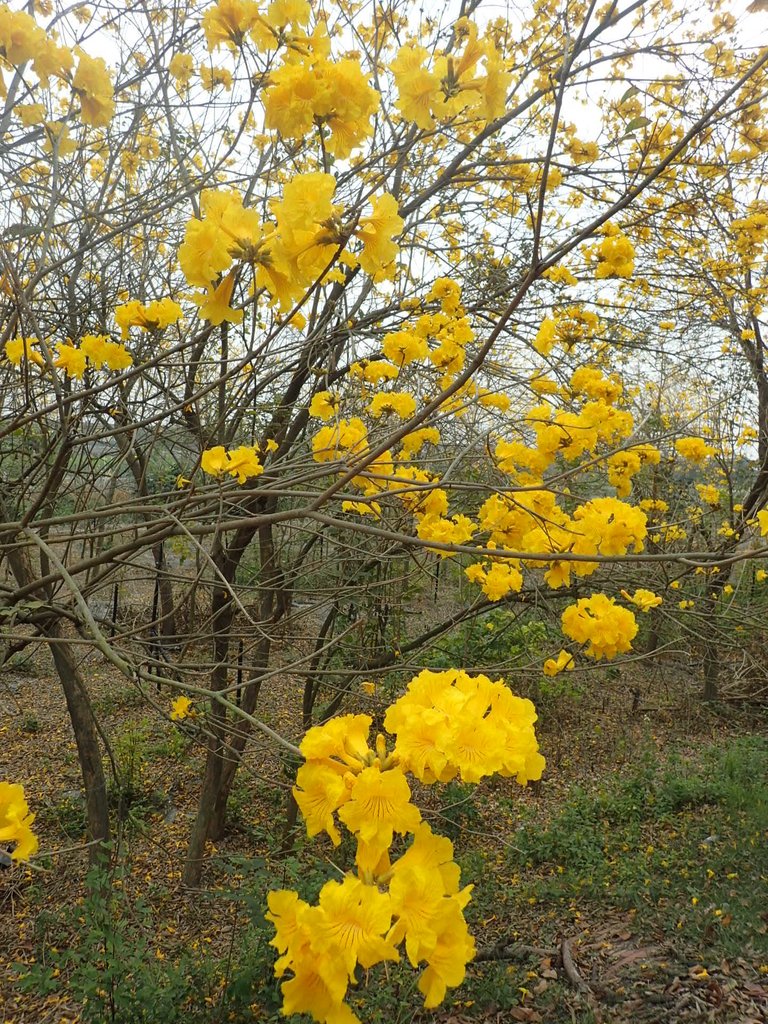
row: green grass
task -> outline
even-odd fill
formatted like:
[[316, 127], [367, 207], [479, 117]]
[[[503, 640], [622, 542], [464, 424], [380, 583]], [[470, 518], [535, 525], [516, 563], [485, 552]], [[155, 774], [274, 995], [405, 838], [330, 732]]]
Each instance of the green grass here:
[[522, 880], [520, 897], [556, 908], [600, 900], [601, 905], [635, 911], [638, 921], [661, 929], [681, 951], [745, 955], [765, 945], [764, 894], [768, 877], [768, 742], [749, 737], [706, 749], [693, 759], [672, 759], [663, 767], [647, 758], [631, 772], [594, 791], [574, 787], [562, 809], [545, 828], [529, 820], [514, 839], [516, 849], [507, 854], [507, 869]]

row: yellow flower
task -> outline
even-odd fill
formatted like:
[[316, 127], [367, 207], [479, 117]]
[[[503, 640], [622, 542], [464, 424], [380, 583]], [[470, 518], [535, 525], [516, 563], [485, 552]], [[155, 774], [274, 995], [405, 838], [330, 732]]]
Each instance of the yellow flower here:
[[294, 1013], [310, 1013], [318, 1021], [330, 1024], [359, 1024], [357, 1017], [343, 1004], [349, 980], [349, 971], [339, 948], [327, 942], [323, 949], [315, 936], [323, 918], [323, 910], [319, 907], [311, 907], [289, 889], [268, 893], [269, 914], [265, 915], [275, 926], [276, 934], [270, 943], [282, 953], [275, 965], [275, 973], [279, 978], [289, 968], [294, 976], [281, 986], [283, 997], [283, 1012], [287, 1015]]
[[375, 501], [356, 501], [346, 500], [342, 502], [342, 511], [355, 513], [362, 516], [366, 515], [370, 515], [375, 519], [380, 519], [381, 507], [379, 503]]
[[556, 659], [550, 658], [545, 661], [542, 670], [545, 676], [553, 677], [563, 671], [572, 671], [574, 667], [575, 662], [572, 654], [565, 650], [561, 650]]
[[625, 590], [621, 591], [622, 596], [639, 608], [639, 610], [646, 613], [662, 604], [663, 600], [661, 597], [646, 589], [638, 588], [632, 596]]
[[259, 17], [259, 8], [255, 0], [219, 0], [204, 12], [201, 22], [209, 52], [216, 49], [223, 43], [233, 48], [242, 46], [246, 32], [253, 27]]
[[29, 813], [29, 808], [24, 796], [24, 791], [21, 785], [0, 781], [0, 846], [10, 853], [11, 859], [18, 861], [26, 860], [37, 852], [38, 846], [37, 838], [30, 829], [35, 816]]
[[57, 348], [57, 357], [54, 362], [55, 366], [64, 370], [67, 376], [82, 379], [84, 373], [86, 368], [86, 357], [85, 353], [70, 344], [59, 344]]
[[333, 418], [336, 414], [340, 404], [338, 394], [328, 391], [323, 391], [315, 394], [312, 399], [309, 408], [309, 415], [320, 419], [326, 421]]
[[85, 124], [97, 127], [103, 127], [109, 124], [115, 111], [112, 82], [104, 60], [100, 58], [92, 58], [80, 50], [78, 66], [72, 82], [72, 90], [79, 97], [81, 104], [81, 118]]
[[323, 831], [327, 832], [335, 845], [339, 845], [341, 838], [334, 820], [334, 813], [350, 798], [350, 790], [341, 774], [333, 766], [317, 761], [308, 761], [298, 769], [293, 795], [305, 821], [308, 835], [311, 837]]
[[421, 819], [420, 812], [411, 801], [411, 792], [403, 772], [398, 767], [383, 771], [376, 765], [364, 769], [356, 778], [350, 790], [349, 800], [339, 809], [339, 817], [351, 831], [370, 848], [383, 852], [391, 846], [395, 832], [402, 834], [413, 832]]
[[[469, 518], [463, 515], [453, 515], [452, 520], [436, 514], [427, 514], [422, 516], [417, 527], [417, 534], [420, 539], [426, 541], [434, 541], [447, 545], [458, 545], [467, 543], [472, 537], [477, 527]], [[455, 552], [438, 549], [433, 549], [442, 558], [453, 557]]]
[[410, 771], [424, 782], [449, 781], [460, 771], [463, 780], [474, 782], [495, 772], [516, 776], [519, 782], [540, 777], [545, 761], [539, 756], [533, 725], [537, 717], [532, 702], [514, 696], [500, 680], [492, 683], [486, 676], [471, 676], [462, 671], [450, 670], [439, 672], [425, 670], [411, 680], [405, 695], [388, 709], [384, 722], [387, 731], [396, 734], [395, 752], [403, 769]]
[[398, 215], [398, 202], [392, 195], [385, 193], [379, 196], [371, 198], [372, 213], [360, 219], [356, 233], [363, 243], [363, 250], [359, 257], [360, 267], [377, 281], [391, 276], [395, 257], [398, 249], [394, 238], [400, 235], [405, 221]]
[[369, 749], [368, 736], [372, 722], [371, 716], [365, 715], [345, 715], [335, 717], [322, 725], [313, 727], [308, 730], [301, 742], [300, 749], [307, 762], [320, 760], [325, 761], [332, 759], [343, 775], [349, 765], [359, 769], [368, 762]]
[[630, 240], [620, 232], [606, 237], [597, 249], [598, 264], [594, 275], [598, 280], [607, 278], [618, 277], [626, 278], [633, 276], [635, 251]]
[[522, 586], [523, 578], [518, 566], [520, 562], [507, 560], [503, 562], [494, 562], [487, 571], [480, 564], [468, 567], [465, 571], [465, 575], [474, 582], [478, 582], [481, 586], [483, 591], [490, 600], [495, 602], [500, 600], [512, 592], [519, 592]]
[[412, 416], [416, 409], [416, 400], [413, 395], [406, 392], [379, 392], [374, 397], [368, 408], [369, 414], [374, 418], [379, 419], [383, 413], [394, 414], [404, 420]]
[[319, 948], [336, 947], [351, 979], [358, 963], [365, 969], [385, 960], [399, 961], [399, 955], [391, 940], [385, 937], [390, 927], [392, 917], [390, 895], [348, 874], [341, 883], [333, 880], [326, 883], [320, 891], [318, 903], [320, 910], [313, 938]]
[[426, 358], [430, 352], [426, 339], [406, 330], [387, 334], [383, 339], [382, 348], [383, 353], [389, 361], [400, 368], [416, 360]]
[[95, 367], [99, 368], [106, 362], [106, 347], [109, 342], [108, 336], [104, 335], [94, 335], [86, 334], [81, 339], [79, 348], [82, 353], [84, 353], [90, 363]]
[[13, 112], [18, 116], [22, 124], [26, 127], [30, 127], [34, 125], [43, 123], [46, 118], [46, 108], [42, 103], [18, 104], [13, 108]]
[[532, 343], [535, 350], [544, 357], [548, 356], [554, 347], [557, 340], [557, 333], [555, 321], [551, 318], [546, 318], [542, 322], [536, 335]]
[[439, 76], [425, 67], [429, 59], [429, 53], [427, 49], [412, 42], [401, 48], [390, 66], [398, 89], [398, 104], [403, 117], [407, 120], [413, 121], [418, 127], [428, 130], [435, 126], [432, 110], [439, 102], [441, 94]]
[[469, 932], [458, 902], [454, 899], [444, 901], [438, 925], [438, 939], [434, 946], [426, 957], [427, 967], [419, 980], [418, 987], [425, 997], [424, 1006], [428, 1009], [436, 1007], [444, 998], [448, 987], [455, 987], [463, 982], [466, 972], [466, 966], [476, 953], [475, 944]]
[[170, 719], [174, 721], [181, 721], [193, 715], [192, 706], [192, 702], [189, 697], [182, 695], [175, 699], [172, 704], [172, 709], [170, 713]]
[[237, 241], [218, 218], [205, 218], [193, 219], [186, 224], [184, 239], [178, 251], [179, 264], [190, 285], [208, 288], [222, 271], [226, 271], [232, 263], [231, 250]]
[[348, 454], [360, 454], [367, 449], [367, 430], [364, 423], [358, 418], [353, 418], [349, 420], [342, 419], [333, 425], [321, 428], [312, 439], [313, 458], [319, 462], [334, 461]]
[[200, 308], [200, 317], [216, 327], [225, 321], [235, 324], [241, 323], [245, 312], [241, 309], [233, 309], [230, 305], [232, 298], [236, 275], [236, 270], [231, 270], [214, 289], [208, 289], [206, 293], [193, 295], [193, 300]]
[[758, 569], [755, 573], [755, 578], [756, 582], [763, 582], [768, 576], [768, 572], [762, 569]]
[[238, 483], [242, 485], [249, 479], [261, 475], [264, 471], [259, 459], [257, 449], [247, 446], [239, 446], [238, 448], [227, 452], [228, 461], [226, 469], [232, 476], [237, 478]]
[[578, 643], [588, 645], [584, 653], [597, 660], [614, 658], [618, 653], [625, 653], [632, 649], [631, 642], [637, 634], [638, 628], [634, 615], [628, 610], [616, 605], [615, 600], [597, 592], [589, 598], [583, 598], [563, 611], [561, 619], [563, 631], [566, 635]]
[[225, 68], [213, 68], [205, 65], [201, 65], [199, 71], [202, 86], [206, 91], [211, 92], [219, 85], [229, 92], [232, 88], [233, 80], [231, 72]]
[[700, 437], [684, 437], [675, 442], [675, 448], [679, 455], [688, 460], [698, 464], [702, 463], [709, 457], [715, 454], [715, 449], [709, 445]]
[[[128, 337], [130, 327], [137, 326], [146, 331], [151, 330], [161, 330], [179, 320], [183, 315], [181, 306], [169, 297], [158, 300], [154, 300], [145, 306], [139, 300], [131, 300], [115, 308], [115, 318], [124, 340]], [[104, 358], [92, 361], [105, 362]]]
[[25, 339], [18, 336], [16, 339], [10, 340], [5, 343], [5, 353], [6, 357], [13, 365], [17, 366], [21, 365], [22, 360], [27, 360], [39, 366], [43, 365], [44, 361], [42, 356], [39, 352], [35, 351], [33, 347], [39, 344], [38, 339], [34, 338]]
[[202, 453], [200, 465], [203, 471], [210, 475], [219, 476], [228, 471], [229, 465], [226, 451], [223, 446], [217, 446], [206, 450]]
[[104, 346], [103, 362], [109, 370], [118, 371], [129, 368], [133, 363], [133, 359], [122, 344], [109, 341]]
[[359, 378], [366, 383], [370, 383], [375, 384], [384, 379], [391, 380], [398, 376], [398, 368], [385, 360], [368, 360], [364, 359], [353, 363], [350, 367], [350, 375]]
[[175, 53], [170, 62], [168, 68], [169, 72], [174, 79], [177, 91], [185, 90], [188, 86], [194, 72], [194, 59], [190, 53]]
[[399, 458], [410, 459], [419, 453], [424, 445], [428, 443], [436, 446], [440, 440], [440, 434], [437, 428], [431, 427], [423, 427], [415, 430], [406, 435], [402, 440], [402, 448]]
[[28, 13], [12, 11], [8, 5], [4, 3], [0, 5], [0, 50], [9, 64], [20, 65], [34, 58], [45, 49], [46, 38], [45, 32]]

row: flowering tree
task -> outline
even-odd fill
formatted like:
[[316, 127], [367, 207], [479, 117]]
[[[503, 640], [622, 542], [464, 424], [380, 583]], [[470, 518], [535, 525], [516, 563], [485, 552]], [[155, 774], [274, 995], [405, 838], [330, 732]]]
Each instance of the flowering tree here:
[[[405, 778], [474, 780], [498, 771], [526, 780], [537, 772], [532, 709], [483, 676], [418, 677], [384, 721], [396, 744], [369, 743], [367, 716], [331, 718], [359, 682], [497, 602], [529, 604], [543, 591], [562, 609], [563, 648], [542, 666], [547, 675], [631, 652], [638, 621], [663, 599], [645, 586], [616, 587], [613, 572], [689, 560], [697, 553], [672, 549], [652, 482], [669, 459], [695, 466], [715, 453], [694, 423], [645, 434], [631, 378], [648, 371], [634, 325], [664, 308], [664, 276], [653, 287], [639, 269], [654, 238], [679, 247], [680, 206], [697, 203], [719, 151], [713, 140], [724, 124], [754, 135], [768, 56], [739, 45], [728, 15], [690, 19], [665, 2], [561, 4], [535, 0], [518, 22], [489, 16], [474, 2], [422, 21], [408, 2], [340, 4], [330, 13], [306, 0], [219, 0], [215, 3], [60, 12], [42, 1], [32, 14], [0, 4], [4, 145], [0, 158], [13, 195], [5, 208], [2, 250], [2, 556], [9, 570], [0, 598], [6, 654], [37, 639], [49, 644], [75, 729], [94, 840], [110, 834], [98, 727], [71, 642], [74, 630], [153, 702], [155, 684], [177, 695], [172, 717], [183, 718], [195, 703], [207, 758], [184, 880], [199, 882], [206, 840], [222, 835], [233, 780], [253, 728], [304, 757], [294, 797], [311, 830], [338, 838], [335, 813], [358, 841], [357, 876], [329, 886], [314, 909], [285, 893], [271, 897], [288, 1003], [326, 1020], [350, 1020], [342, 999], [355, 968], [388, 959], [403, 939], [412, 963], [429, 962], [423, 988], [429, 1006], [460, 979], [472, 945], [456, 922], [464, 900], [447, 846], [424, 831]], [[299, 750], [257, 717], [258, 695], [271, 679], [279, 629], [302, 623], [314, 653], [294, 659], [306, 735]], [[391, 612], [409, 581], [446, 558], [460, 564], [475, 597], [427, 629], [393, 629]], [[304, 964], [347, 913], [375, 921], [328, 974]], [[119, 615], [119, 588], [149, 580], [149, 621]], [[737, 226], [738, 273], [749, 275], [761, 226]], [[411, 918], [431, 865], [444, 879], [426, 920]], [[388, 860], [395, 834], [415, 837], [399, 859]], [[759, 487], [744, 509], [743, 529], [765, 500]], [[754, 323], [740, 341], [762, 352]]]

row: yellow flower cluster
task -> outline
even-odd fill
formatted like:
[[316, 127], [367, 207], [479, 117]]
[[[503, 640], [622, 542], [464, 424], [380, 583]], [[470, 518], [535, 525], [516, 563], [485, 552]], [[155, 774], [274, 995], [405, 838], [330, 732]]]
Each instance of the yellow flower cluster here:
[[[454, 515], [450, 518], [437, 514], [423, 514], [418, 520], [417, 535], [421, 540], [435, 542], [447, 545], [455, 545], [466, 544], [472, 537], [478, 527], [468, 517], [461, 514]], [[435, 551], [441, 558], [452, 557], [452, 552], [439, 549], [429, 549]]]
[[[397, 738], [392, 751], [382, 734], [369, 746], [371, 719], [368, 715], [346, 715], [309, 730], [300, 745], [305, 762], [298, 770], [294, 794], [311, 837], [325, 831], [337, 846], [341, 839], [337, 820], [357, 839], [356, 871], [323, 886], [316, 905], [310, 905], [289, 889], [270, 892], [268, 917], [277, 931], [272, 943], [281, 954], [274, 968], [278, 977], [292, 973], [282, 984], [283, 1013], [310, 1013], [316, 1021], [355, 1024], [358, 1019], [344, 1001], [358, 965], [366, 970], [383, 961], [399, 961], [401, 944], [413, 968], [425, 966], [418, 983], [428, 1009], [439, 1005], [449, 988], [460, 984], [476, 949], [463, 915], [472, 887], [460, 888], [460, 874], [450, 841], [433, 833], [412, 801], [407, 771], [425, 782], [446, 781], [459, 775], [470, 783], [497, 772], [523, 782], [540, 777], [545, 763], [538, 751], [533, 725], [537, 718], [532, 703], [513, 696], [502, 682], [457, 671], [423, 672], [412, 680], [405, 695], [387, 710], [384, 727]], [[413, 837], [404, 853], [393, 861], [389, 857], [395, 835]]]
[[631, 240], [619, 232], [608, 236], [595, 248], [598, 261], [594, 276], [597, 280], [615, 277], [626, 278], [631, 277], [634, 271], [635, 250]]
[[[52, 77], [70, 88], [72, 95], [80, 101], [80, 119], [85, 124], [102, 128], [111, 121], [115, 108], [112, 82], [104, 60], [91, 57], [78, 47], [75, 54], [68, 48], [57, 44], [53, 35], [49, 35], [26, 11], [15, 11], [5, 3], [0, 3], [0, 67], [18, 68], [30, 62], [42, 88], [49, 89]], [[79, 64], [72, 75], [76, 55]], [[0, 95], [4, 88], [0, 83]]]
[[720, 503], [721, 497], [719, 489], [715, 486], [710, 484], [696, 484], [696, 488], [702, 501], [712, 507], [717, 507]]
[[322, 131], [326, 150], [336, 158], [344, 159], [372, 133], [371, 117], [379, 107], [379, 93], [370, 86], [357, 59], [349, 58], [334, 61], [316, 53], [299, 60], [290, 59], [270, 74], [268, 87], [264, 95], [265, 125], [289, 139], [301, 139], [315, 127]]
[[[631, 549], [637, 552], [642, 551], [647, 533], [647, 517], [642, 510], [610, 497], [594, 499], [578, 506], [570, 517], [557, 504], [556, 496], [550, 491], [541, 489], [492, 495], [481, 507], [479, 514], [480, 527], [489, 534], [488, 545], [538, 555], [550, 552], [554, 555], [570, 552], [581, 555], [624, 555]], [[531, 566], [550, 565], [543, 578], [554, 589], [570, 584], [571, 573], [584, 577], [596, 572], [599, 563], [592, 561], [569, 561], [555, 558], [550, 562], [538, 560], [530, 561]], [[472, 566], [466, 571], [469, 578], [482, 584], [487, 595], [494, 601], [519, 588], [516, 574], [517, 564], [513, 559], [507, 574], [497, 573], [488, 590], [488, 574], [480, 567]], [[495, 588], [504, 589], [504, 576], [508, 577], [509, 587], [494, 597]]]
[[416, 410], [416, 398], [408, 392], [380, 392], [375, 395], [368, 408], [368, 412], [374, 419], [378, 419], [383, 415], [395, 415], [404, 420], [412, 416]]
[[130, 327], [137, 326], [146, 331], [155, 330], [162, 330], [181, 319], [183, 315], [180, 305], [168, 297], [158, 300], [154, 300], [146, 305], [137, 300], [132, 300], [115, 308], [115, 319], [121, 331], [123, 339], [128, 338]]
[[493, 682], [485, 675], [471, 676], [460, 670], [433, 671], [425, 670], [411, 680], [405, 694], [386, 711], [384, 724], [387, 731], [396, 735], [395, 752], [401, 766], [424, 782], [447, 782], [458, 776], [465, 782], [477, 782], [485, 776], [496, 774], [515, 778], [521, 784], [541, 778], [545, 759], [539, 754], [534, 729], [537, 713], [529, 700], [514, 696], [501, 680]]
[[391, 66], [398, 90], [398, 104], [403, 117], [425, 130], [432, 130], [437, 120], [445, 121], [465, 111], [481, 120], [491, 120], [504, 114], [507, 92], [511, 83], [511, 75], [505, 70], [503, 60], [491, 39], [479, 40], [477, 25], [463, 17], [454, 25], [454, 32], [465, 41], [460, 53], [439, 55], [430, 62], [430, 52], [424, 47], [412, 42], [401, 47]]
[[35, 816], [29, 812], [22, 785], [0, 781], [0, 847], [10, 854], [12, 860], [23, 861], [34, 855], [38, 848], [38, 839], [30, 830]]
[[110, 370], [117, 371], [126, 369], [132, 365], [133, 359], [122, 344], [113, 342], [105, 335], [86, 335], [81, 338], [79, 348], [69, 344], [59, 344], [55, 366], [62, 368], [68, 376], [82, 378], [88, 362], [96, 369], [105, 366]]
[[[368, 447], [366, 426], [361, 419], [356, 417], [349, 419], [340, 419], [331, 425], [321, 428], [312, 438], [313, 457], [318, 463], [347, 459], [351, 456], [364, 454]], [[319, 401], [312, 410], [312, 404], [309, 411], [314, 415], [319, 415], [318, 409], [324, 409]]]
[[[282, 200], [272, 202], [273, 223], [262, 224], [257, 211], [243, 206], [242, 196], [235, 189], [203, 190], [201, 197], [201, 217], [189, 220], [178, 255], [181, 268], [189, 284], [207, 290], [195, 300], [202, 308], [202, 315], [213, 323], [242, 318], [242, 312], [229, 309], [235, 275], [229, 274], [217, 284], [218, 276], [230, 270], [234, 261], [255, 266], [254, 287], [265, 291], [283, 312], [291, 309], [310, 287], [327, 273], [336, 256], [343, 255], [347, 263], [358, 263], [376, 280], [391, 274], [397, 249], [393, 239], [403, 228], [396, 201], [386, 193], [371, 199], [372, 214], [360, 217], [354, 228], [341, 223], [342, 207], [331, 202], [337, 183], [333, 175], [318, 172], [295, 175], [284, 187]], [[353, 233], [362, 241], [362, 250], [356, 255], [343, 250]]]
[[702, 464], [710, 457], [715, 454], [715, 448], [709, 445], [701, 437], [685, 437], [675, 441], [675, 448], [678, 454], [682, 457], [697, 464]]
[[632, 649], [631, 642], [639, 631], [633, 612], [616, 605], [615, 600], [597, 592], [588, 598], [583, 598], [563, 611], [561, 618], [563, 632], [576, 642], [587, 646], [583, 653], [597, 660], [614, 658], [618, 653], [626, 653]]
[[181, 721], [190, 717], [194, 717], [194, 712], [192, 708], [192, 702], [190, 698], [182, 694], [172, 702], [172, 706], [169, 718], [173, 721]]
[[42, 355], [34, 349], [39, 345], [39, 339], [35, 338], [28, 338], [18, 337], [5, 343], [4, 350], [6, 358], [15, 366], [20, 366], [24, 360], [34, 363], [35, 365], [42, 366], [44, 362]]
[[617, 496], [621, 498], [628, 497], [632, 488], [632, 479], [646, 465], [659, 465], [662, 455], [656, 447], [650, 444], [643, 444], [614, 454], [607, 459], [608, 481], [616, 488]]
[[[84, 335], [77, 347], [69, 341], [57, 345], [56, 357], [53, 361], [54, 365], [63, 370], [68, 377], [82, 379], [88, 364], [95, 369], [105, 367], [113, 372], [126, 369], [132, 365], [133, 359], [122, 344], [111, 341], [106, 335]], [[20, 366], [24, 359], [38, 366], [44, 366], [44, 358], [34, 347], [40, 344], [37, 338], [16, 338], [5, 343], [5, 356], [14, 366]]]
[[305, 45], [308, 39], [299, 27], [308, 23], [310, 16], [310, 6], [307, 0], [273, 0], [262, 13], [256, 0], [218, 0], [205, 11], [201, 21], [209, 52], [223, 45], [233, 50], [242, 46], [247, 34], [260, 51], [276, 49], [282, 41], [293, 47]]
[[759, 255], [768, 237], [768, 214], [764, 211], [758, 211], [745, 218], [737, 219], [732, 222], [731, 227], [734, 237], [735, 249], [746, 261], [752, 261]]
[[535, 350], [542, 356], [548, 356], [556, 344], [561, 346], [569, 352], [577, 343], [592, 340], [598, 333], [601, 321], [598, 315], [579, 306], [568, 306], [543, 320], [532, 343]]
[[492, 601], [498, 601], [512, 592], [519, 592], [523, 583], [523, 578], [517, 560], [506, 560], [502, 561], [493, 561], [487, 569], [484, 564], [477, 563], [470, 566], [465, 570], [465, 574], [470, 581], [479, 583], [486, 596]]
[[610, 405], [614, 404], [621, 396], [623, 392], [623, 385], [617, 374], [613, 374], [609, 377], [605, 377], [597, 367], [587, 365], [577, 368], [573, 373], [570, 380], [570, 389], [573, 395], [584, 395], [595, 400], [601, 400]]
[[202, 453], [200, 465], [204, 472], [217, 478], [227, 473], [236, 478], [240, 485], [245, 484], [248, 479], [261, 475], [265, 469], [259, 459], [259, 453], [257, 448], [244, 446], [228, 450], [221, 446], [216, 446], [206, 450]]

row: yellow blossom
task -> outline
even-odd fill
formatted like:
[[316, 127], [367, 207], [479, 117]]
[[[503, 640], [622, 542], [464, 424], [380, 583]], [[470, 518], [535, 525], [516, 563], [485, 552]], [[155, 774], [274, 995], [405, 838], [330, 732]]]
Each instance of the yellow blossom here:
[[0, 781], [0, 847], [8, 851], [12, 860], [21, 861], [26, 860], [38, 851], [38, 839], [30, 830], [35, 816], [30, 813], [22, 785]]
[[379, 392], [374, 397], [367, 410], [372, 417], [378, 419], [384, 414], [395, 414], [401, 419], [407, 419], [414, 414], [416, 407], [416, 401], [413, 395], [405, 392]]
[[698, 464], [702, 463], [709, 457], [715, 454], [715, 449], [709, 445], [700, 437], [687, 437], [679, 439], [675, 443], [675, 448], [679, 455], [688, 460]]
[[556, 659], [550, 658], [545, 661], [542, 670], [544, 675], [551, 677], [555, 676], [563, 671], [572, 671], [574, 667], [575, 662], [572, 654], [565, 650], [561, 650]]
[[57, 350], [57, 357], [54, 361], [55, 366], [64, 370], [67, 376], [82, 379], [86, 366], [86, 354], [81, 350], [76, 348], [70, 344], [59, 344]]
[[597, 593], [588, 598], [583, 598], [563, 611], [561, 619], [564, 633], [578, 643], [586, 645], [585, 654], [597, 660], [614, 658], [618, 654], [631, 651], [631, 642], [639, 630], [633, 614], [628, 610], [616, 605], [614, 600], [603, 594]]
[[322, 391], [314, 395], [309, 406], [309, 415], [322, 420], [327, 421], [336, 415], [339, 407], [339, 396], [335, 393], [327, 391]]
[[182, 695], [175, 699], [172, 704], [172, 709], [170, 713], [171, 720], [176, 721], [181, 721], [192, 715], [192, 702], [189, 697]]
[[641, 611], [646, 613], [662, 604], [662, 598], [651, 591], [643, 588], [638, 588], [632, 596], [625, 590], [621, 591], [622, 596], [628, 601], [634, 604]]

